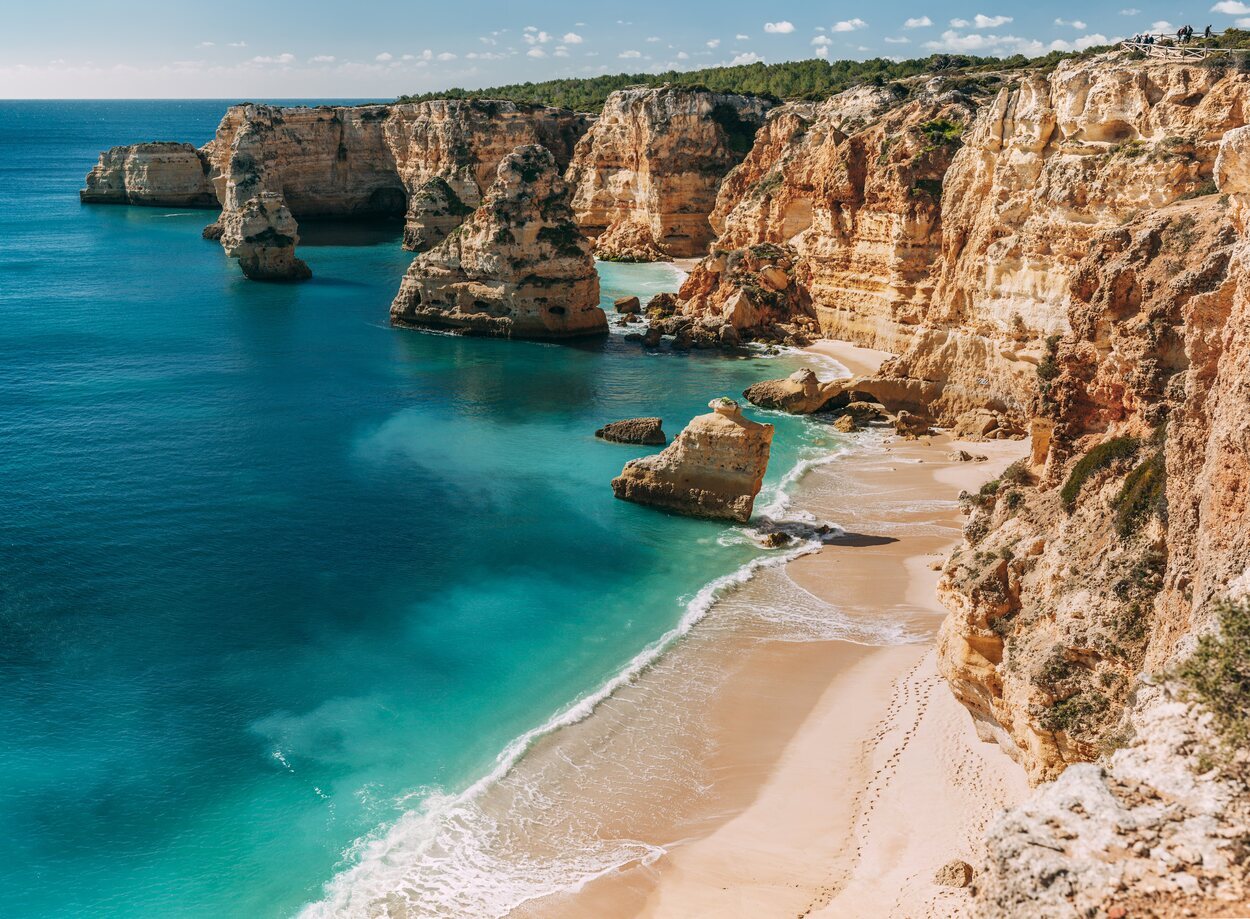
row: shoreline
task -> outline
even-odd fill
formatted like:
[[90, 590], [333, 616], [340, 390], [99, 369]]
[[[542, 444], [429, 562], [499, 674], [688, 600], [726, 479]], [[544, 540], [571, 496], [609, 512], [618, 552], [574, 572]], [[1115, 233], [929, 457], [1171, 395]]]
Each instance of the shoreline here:
[[[624, 917], [913, 915], [931, 908], [950, 916], [967, 911], [968, 891], [933, 884], [935, 870], [953, 857], [975, 862], [983, 825], [1000, 809], [1020, 799], [1028, 791], [1023, 773], [997, 747], [978, 741], [971, 720], [937, 675], [934, 642], [943, 611], [936, 596], [937, 565], [960, 541], [962, 522], [954, 500], [961, 489], [974, 490], [1027, 451], [1025, 442], [958, 444], [944, 435], [910, 441], [871, 434], [841, 462], [812, 469], [790, 506], [843, 525], [849, 536], [785, 564], [784, 576], [796, 588], [852, 617], [870, 620], [887, 610], [919, 639], [898, 645], [760, 636], [709, 703], [703, 743], [710, 785], [699, 793], [695, 815], [664, 822], [641, 840], [664, 854], [605, 873], [574, 892], [543, 896], [511, 912], [514, 917]], [[824, 340], [808, 350], [841, 363], [853, 376], [875, 372], [888, 353]], [[984, 463], [955, 463], [946, 454], [961, 447], [991, 457]], [[750, 583], [739, 589], [747, 603], [769, 587]], [[856, 495], [854, 513], [845, 500]]]

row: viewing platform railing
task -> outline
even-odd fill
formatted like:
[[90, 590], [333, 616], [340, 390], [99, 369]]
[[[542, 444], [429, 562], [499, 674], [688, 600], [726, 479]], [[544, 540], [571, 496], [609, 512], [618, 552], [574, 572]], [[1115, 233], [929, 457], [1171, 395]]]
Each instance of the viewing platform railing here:
[[[1213, 47], [1210, 43], [1222, 33], [1213, 33], [1210, 38], [1203, 37], [1199, 32], [1187, 41], [1182, 41], [1173, 33], [1143, 33], [1137, 40], [1127, 39], [1120, 42], [1120, 46], [1127, 49], [1139, 51], [1149, 56], [1177, 60], [1203, 60], [1216, 57], [1231, 57], [1233, 49]], [[1146, 41], [1147, 35], [1152, 41]]]

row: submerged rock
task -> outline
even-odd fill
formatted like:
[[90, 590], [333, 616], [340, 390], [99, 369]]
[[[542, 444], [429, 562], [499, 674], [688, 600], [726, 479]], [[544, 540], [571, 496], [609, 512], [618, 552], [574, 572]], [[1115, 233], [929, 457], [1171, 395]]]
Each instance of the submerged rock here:
[[783, 379], [764, 381], [748, 387], [743, 394], [748, 401], [760, 407], [780, 410], [793, 414], [809, 414], [820, 410], [833, 398], [843, 392], [842, 382], [821, 383], [814, 372], [809, 369], [802, 369]]
[[415, 258], [391, 307], [391, 319], [397, 325], [448, 329], [467, 334], [520, 338], [553, 339], [603, 334], [607, 332], [607, 316], [599, 307], [599, 281], [589, 247], [573, 221], [568, 192], [551, 152], [538, 145], [525, 145], [504, 158], [481, 207], [434, 249]]
[[620, 475], [611, 482], [616, 498], [654, 506], [688, 516], [746, 522], [749, 518], [766, 470], [774, 431], [773, 426], [750, 421], [744, 417], [737, 401], [721, 398], [708, 403], [714, 412], [694, 418], [663, 452], [627, 462]]
[[238, 258], [243, 274], [250, 279], [269, 281], [299, 281], [311, 277], [311, 272], [307, 265], [295, 255], [298, 238], [296, 222], [280, 196], [272, 193], [262, 193], [247, 200], [240, 208], [223, 213], [221, 220], [221, 241], [227, 255]]
[[609, 423], [595, 432], [595, 436], [604, 440], [621, 443], [651, 445], [664, 445], [667, 439], [662, 429], [662, 419], [657, 417], [641, 417]]

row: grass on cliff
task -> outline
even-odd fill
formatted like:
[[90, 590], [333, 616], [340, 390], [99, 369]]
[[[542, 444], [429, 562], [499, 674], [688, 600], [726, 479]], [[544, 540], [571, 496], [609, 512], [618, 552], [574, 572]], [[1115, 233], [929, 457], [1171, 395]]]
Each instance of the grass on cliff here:
[[579, 111], [600, 111], [610, 92], [632, 87], [658, 87], [664, 85], [761, 96], [777, 100], [819, 100], [861, 84], [885, 85], [897, 81], [938, 74], [955, 78], [970, 92], [981, 85], [975, 74], [990, 72], [1053, 68], [1060, 60], [1092, 54], [1092, 49], [1076, 54], [1057, 52], [1031, 59], [1019, 54], [1004, 58], [982, 57], [958, 54], [937, 54], [922, 58], [899, 61], [884, 59], [826, 61], [813, 59], [772, 64], [758, 63], [684, 71], [670, 70], [660, 73], [632, 73], [520, 83], [477, 89], [453, 88], [416, 95], [400, 96], [399, 102], [419, 102], [437, 99], [509, 100], [519, 103], [552, 105]]
[[1133, 437], [1117, 437], [1097, 445], [1082, 457], [1074, 466], [1061, 490], [1060, 495], [1065, 510], [1071, 512], [1074, 508], [1083, 486], [1094, 475], [1117, 461], [1130, 458], [1136, 454], [1138, 447], [1138, 439]]
[[1187, 685], [1192, 694], [1214, 717], [1216, 731], [1229, 754], [1245, 750], [1250, 743], [1250, 600], [1244, 598], [1219, 601], [1215, 609], [1220, 631], [1202, 636], [1193, 655], [1180, 667], [1178, 675]]
[[1167, 512], [1166, 487], [1166, 466], [1163, 451], [1159, 449], [1131, 472], [1126, 478], [1119, 494], [1113, 502], [1116, 532], [1123, 538], [1131, 536], [1154, 514], [1165, 520]]

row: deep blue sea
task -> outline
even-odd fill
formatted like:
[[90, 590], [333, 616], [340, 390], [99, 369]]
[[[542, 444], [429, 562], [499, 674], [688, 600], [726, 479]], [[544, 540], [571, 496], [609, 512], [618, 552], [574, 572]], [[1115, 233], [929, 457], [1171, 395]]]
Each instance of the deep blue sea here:
[[[409, 261], [396, 226], [367, 232], [305, 227], [301, 254], [315, 272], [312, 282], [289, 287], [249, 282], [200, 232], [211, 212], [80, 205], [76, 194], [101, 148], [148, 139], [208, 141], [226, 102], [0, 102], [0, 827], [0, 916], [261, 917], [294, 915], [354, 860], [354, 841], [395, 821], [434, 792], [453, 794], [490, 772], [508, 743], [604, 684], [677, 621], [698, 589], [761, 553], [719, 524], [681, 519], [614, 500], [608, 482], [639, 449], [596, 441], [592, 432], [606, 420], [660, 414], [671, 437], [713, 397], [792, 370], [798, 360], [645, 353], [617, 335], [598, 345], [568, 346], [455, 338], [389, 328], [387, 308]], [[777, 425], [769, 487], [802, 458], [830, 446], [803, 420], [769, 417]], [[604, 299], [675, 288], [679, 275], [669, 266], [601, 266]]]

